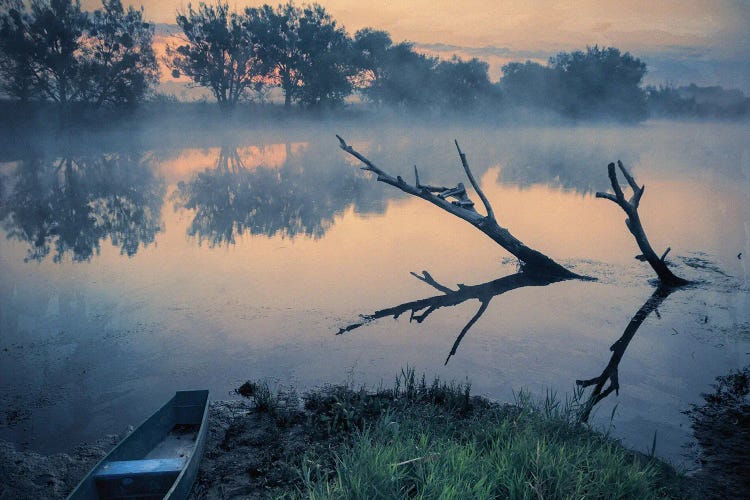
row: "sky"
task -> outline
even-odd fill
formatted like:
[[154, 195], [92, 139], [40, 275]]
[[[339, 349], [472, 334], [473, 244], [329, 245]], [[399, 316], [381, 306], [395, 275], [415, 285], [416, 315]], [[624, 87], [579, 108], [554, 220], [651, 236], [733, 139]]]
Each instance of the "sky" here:
[[[525, 1], [521, 0], [422, 0], [400, 1], [376, 0], [319, 0], [321, 4], [351, 33], [366, 26], [387, 30], [395, 41], [408, 40], [414, 42], [418, 48], [445, 57], [455, 53], [479, 57], [490, 62], [494, 78], [499, 77], [500, 66], [511, 60], [545, 60], [556, 52], [583, 49], [588, 45], [615, 46], [646, 61], [650, 69], [649, 80], [655, 82], [718, 84], [750, 90], [750, 0], [633, 0], [629, 1], [575, 0], [560, 1], [548, 0]], [[189, 4], [184, 0], [122, 0], [125, 5], [143, 6], [147, 18], [160, 23], [174, 23], [175, 12]], [[230, 7], [240, 9], [265, 3], [257, 0], [229, 0]], [[101, 0], [82, 0], [85, 8], [98, 8]]]

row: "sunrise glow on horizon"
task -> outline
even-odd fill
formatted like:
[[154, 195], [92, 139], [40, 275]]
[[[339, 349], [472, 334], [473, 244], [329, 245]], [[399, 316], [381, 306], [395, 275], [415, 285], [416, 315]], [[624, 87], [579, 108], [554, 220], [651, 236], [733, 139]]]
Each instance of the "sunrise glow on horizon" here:
[[[499, 79], [501, 66], [507, 62], [529, 60], [544, 62], [556, 52], [578, 50], [592, 45], [613, 46], [632, 53], [649, 64], [648, 84], [667, 83], [717, 85], [750, 91], [750, 66], [747, 62], [750, 51], [750, 2], [727, 0], [718, 1], [696, 0], [648, 2], [643, 0], [600, 3], [594, 0], [514, 2], [508, 1], [472, 0], [459, 4], [442, 0], [418, 0], [385, 3], [372, 0], [320, 0], [320, 4], [351, 34], [367, 26], [388, 31], [396, 42], [406, 40], [413, 42], [418, 50], [448, 59], [454, 54], [464, 58], [477, 57], [490, 63], [490, 76]], [[183, 0], [123, 0], [124, 4], [144, 8], [145, 17], [159, 24], [174, 24], [176, 11], [186, 9], [190, 2]], [[261, 0], [235, 0], [229, 2], [230, 8], [239, 10], [268, 3]], [[82, 7], [92, 10], [100, 7], [100, 0], [82, 0]]]

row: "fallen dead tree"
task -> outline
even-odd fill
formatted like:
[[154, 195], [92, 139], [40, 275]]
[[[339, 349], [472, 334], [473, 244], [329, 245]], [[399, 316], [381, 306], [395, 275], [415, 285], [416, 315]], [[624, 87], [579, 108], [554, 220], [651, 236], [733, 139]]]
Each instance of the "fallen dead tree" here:
[[415, 277], [443, 293], [435, 296], [408, 302], [380, 310], [368, 315], [361, 315], [362, 321], [351, 324], [339, 330], [339, 335], [349, 332], [380, 318], [389, 317], [396, 319], [406, 312], [410, 313], [409, 321], [415, 321], [420, 324], [432, 313], [440, 308], [456, 306], [469, 300], [475, 299], [480, 302], [480, 307], [459, 333], [445, 361], [445, 365], [455, 353], [464, 337], [487, 309], [492, 299], [496, 296], [510, 291], [529, 286], [544, 286], [569, 279], [564, 277], [535, 276], [522, 272], [517, 273], [484, 283], [476, 285], [470, 285], [458, 284], [455, 290], [437, 282], [427, 271], [423, 271], [421, 275], [414, 273], [410, 273]]
[[667, 248], [660, 258], [651, 246], [641, 223], [638, 211], [639, 203], [645, 189], [645, 185], [639, 187], [634, 178], [618, 159], [617, 165], [634, 193], [629, 200], [625, 199], [624, 193], [619, 183], [614, 163], [608, 164], [608, 174], [614, 194], [597, 192], [596, 197], [610, 200], [622, 208], [628, 217], [625, 221], [627, 227], [635, 239], [642, 253], [635, 258], [647, 261], [655, 271], [661, 283], [667, 286], [681, 286], [689, 283], [689, 281], [675, 275], [668, 267], [665, 260], [671, 248]]
[[463, 168], [471, 184], [485, 207], [486, 215], [482, 215], [475, 210], [474, 202], [470, 199], [463, 183], [458, 183], [455, 187], [433, 186], [421, 184], [418, 171], [415, 165], [415, 184], [409, 184], [400, 176], [394, 177], [381, 169], [345, 142], [343, 138], [337, 135], [341, 148], [364, 164], [362, 169], [377, 174], [377, 180], [393, 186], [407, 193], [425, 200], [439, 207], [449, 213], [471, 224], [521, 261], [525, 273], [565, 278], [582, 278], [542, 253], [525, 245], [497, 222], [492, 206], [475, 179], [464, 154], [456, 141], [456, 145]]

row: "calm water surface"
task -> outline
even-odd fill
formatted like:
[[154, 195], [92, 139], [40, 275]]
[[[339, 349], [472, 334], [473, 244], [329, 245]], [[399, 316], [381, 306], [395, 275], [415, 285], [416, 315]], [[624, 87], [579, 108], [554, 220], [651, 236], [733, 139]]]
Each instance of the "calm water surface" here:
[[[148, 149], [132, 146], [37, 152], [0, 163], [2, 237], [0, 247], [0, 437], [27, 449], [54, 453], [136, 424], [178, 388], [210, 388], [214, 399], [233, 397], [232, 389], [250, 377], [303, 389], [326, 383], [387, 384], [407, 365], [430, 376], [471, 380], [474, 392], [507, 401], [522, 387], [541, 397], [549, 387], [562, 397], [575, 391], [576, 380], [598, 377], [611, 360], [610, 348], [654, 291], [650, 268], [633, 259], [638, 250], [623, 222], [626, 215], [615, 205], [593, 194], [608, 187], [606, 163], [621, 158], [647, 187], [639, 213], [656, 252], [671, 246], [670, 261], [679, 273], [699, 283], [670, 295], [643, 321], [617, 366], [620, 389], [596, 405], [593, 421], [638, 450], [649, 450], [656, 431], [658, 455], [684, 465], [690, 461], [691, 428], [682, 411], [698, 401], [716, 377], [750, 362], [750, 293], [747, 262], [750, 257], [750, 126], [739, 124], [680, 124], [664, 122], [629, 128], [610, 127], [544, 128], [324, 126], [232, 134], [233, 140], [200, 145], [170, 144]], [[598, 278], [596, 282], [529, 283], [515, 277], [517, 263], [501, 248], [462, 221], [371, 179], [337, 148], [336, 131], [387, 171], [410, 179], [417, 163], [423, 183], [453, 185], [464, 178], [451, 139], [458, 138], [501, 223], [520, 239], [581, 273]], [[407, 303], [443, 294], [409, 273], [426, 271], [444, 286], [489, 284], [449, 303], [424, 301], [413, 319]], [[395, 320], [390, 314], [337, 337], [337, 331], [388, 307], [404, 312]], [[482, 307], [483, 311], [445, 363], [457, 337]]]

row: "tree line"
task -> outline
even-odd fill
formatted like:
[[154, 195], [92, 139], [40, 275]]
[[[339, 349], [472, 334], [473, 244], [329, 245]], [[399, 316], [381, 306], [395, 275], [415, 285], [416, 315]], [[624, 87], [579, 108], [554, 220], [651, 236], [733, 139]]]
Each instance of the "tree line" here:
[[102, 0], [102, 7], [91, 13], [82, 11], [78, 0], [32, 0], [28, 6], [21, 0], [0, 0], [0, 87], [5, 94], [24, 103], [34, 100], [53, 101], [65, 108], [74, 103], [86, 103], [98, 108], [107, 105], [132, 105], [142, 100], [158, 81], [159, 74], [157, 60], [153, 50], [153, 26], [143, 19], [143, 11], [132, 8], [124, 9], [120, 0]]
[[[646, 63], [614, 47], [589, 47], [584, 51], [560, 52], [545, 65], [529, 61], [503, 65], [503, 76], [497, 83], [490, 80], [487, 63], [476, 58], [443, 60], [417, 52], [409, 41], [394, 42], [388, 32], [368, 27], [350, 35], [320, 4], [297, 6], [293, 2], [234, 10], [221, 1], [212, 4], [202, 3], [177, 12], [176, 22], [181, 31], [178, 41], [169, 43], [163, 61], [175, 77], [186, 76], [192, 85], [207, 88], [224, 111], [232, 111], [240, 101], [262, 99], [270, 88], [278, 88], [283, 96], [285, 109], [294, 105], [314, 109], [339, 107], [354, 93], [373, 107], [388, 107], [435, 112], [495, 113], [516, 108], [539, 108], [572, 119], [604, 117], [633, 121], [645, 119], [651, 110], [661, 114], [688, 109], [689, 105], [668, 92], [642, 86]], [[149, 97], [159, 80], [159, 66], [153, 49], [154, 25], [144, 20], [143, 9], [124, 8], [120, 0], [102, 0], [102, 7], [90, 13], [81, 9], [79, 0], [0, 0], [0, 89], [8, 97], [25, 103], [33, 100], [57, 102], [65, 107], [74, 102], [92, 106], [132, 106]]]

